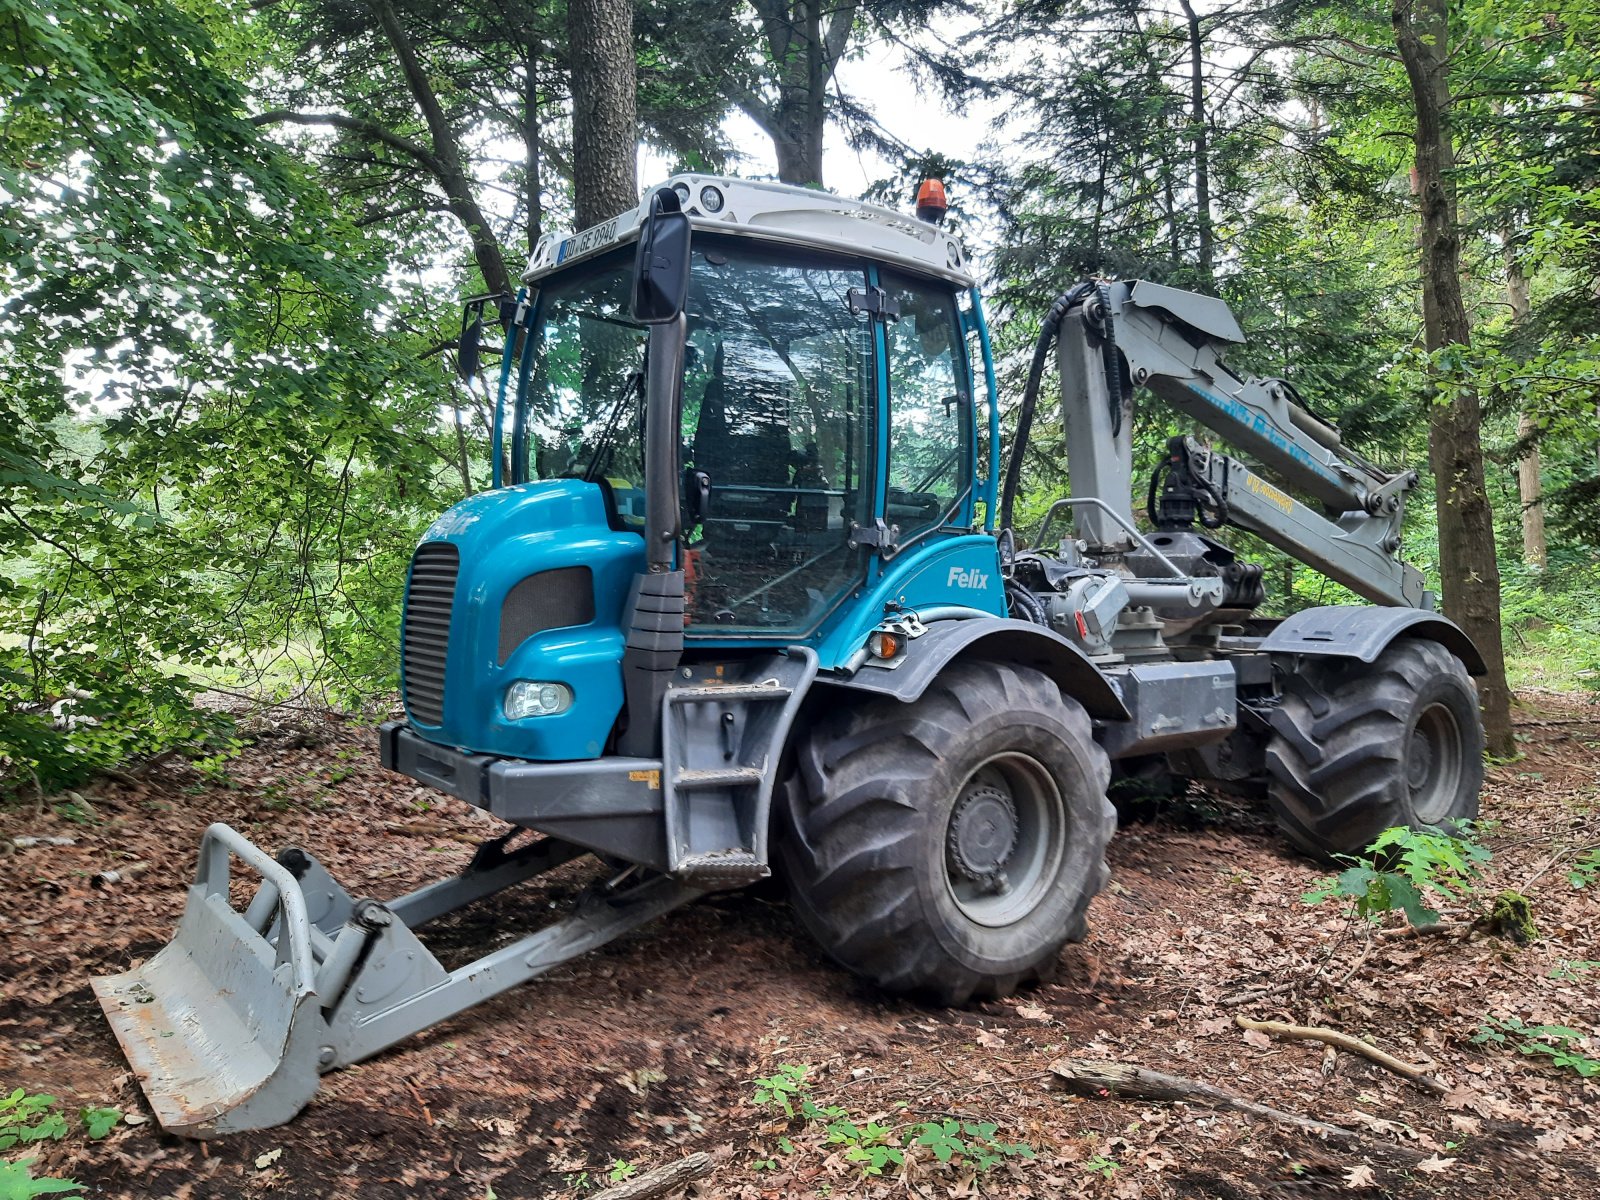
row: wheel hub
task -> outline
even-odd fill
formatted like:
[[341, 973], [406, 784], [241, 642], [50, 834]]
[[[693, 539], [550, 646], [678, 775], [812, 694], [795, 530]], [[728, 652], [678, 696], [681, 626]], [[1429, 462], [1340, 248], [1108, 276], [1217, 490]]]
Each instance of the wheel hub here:
[[1433, 770], [1433, 747], [1427, 733], [1420, 727], [1412, 731], [1407, 759], [1408, 784], [1413, 795], [1419, 793], [1427, 783]]
[[971, 789], [961, 798], [952, 814], [948, 834], [948, 852], [951, 866], [961, 876], [971, 881], [983, 883], [993, 881], [1003, 870], [1015, 851], [1018, 834], [1017, 813], [1011, 797], [995, 787], [982, 786]]

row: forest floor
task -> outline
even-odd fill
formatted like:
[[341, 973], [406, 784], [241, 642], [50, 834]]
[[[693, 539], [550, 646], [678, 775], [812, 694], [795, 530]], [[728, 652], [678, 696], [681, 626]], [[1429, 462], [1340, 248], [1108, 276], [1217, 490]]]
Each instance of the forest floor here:
[[[293, 714], [258, 723], [252, 743], [218, 775], [174, 759], [139, 779], [100, 783], [77, 806], [0, 812], [0, 1088], [52, 1093], [70, 1115], [81, 1106], [113, 1106], [129, 1116], [103, 1140], [89, 1141], [75, 1115], [65, 1140], [35, 1144], [36, 1172], [75, 1177], [93, 1197], [601, 1197], [613, 1178], [708, 1150], [715, 1164], [697, 1196], [1309, 1197], [1576, 1200], [1600, 1195], [1600, 1082], [1515, 1047], [1472, 1040], [1488, 1017], [1577, 1026], [1600, 1058], [1600, 887], [1568, 881], [1575, 851], [1600, 841], [1600, 705], [1580, 696], [1524, 695], [1518, 723], [1524, 757], [1491, 771], [1483, 807], [1492, 857], [1474, 905], [1511, 886], [1531, 897], [1538, 938], [1518, 947], [1447, 911], [1445, 932], [1416, 936], [1392, 919], [1381, 931], [1350, 919], [1339, 901], [1308, 906], [1300, 897], [1327, 872], [1289, 853], [1259, 816], [1206, 796], [1124, 829], [1112, 845], [1113, 884], [1093, 905], [1088, 942], [1066, 949], [1057, 980], [1011, 1000], [945, 1012], [883, 997], [823, 960], [782, 904], [749, 892], [709, 898], [358, 1066], [325, 1077], [318, 1099], [291, 1125], [203, 1144], [163, 1135], [150, 1116], [86, 982], [149, 957], [172, 933], [203, 826], [222, 819], [266, 847], [304, 844], [356, 895], [392, 896], [465, 865], [472, 843], [500, 831], [491, 819], [378, 768], [372, 730], [330, 717]], [[815, 1103], [899, 1130], [922, 1121], [995, 1122], [991, 1141], [1028, 1144], [978, 1175], [964, 1155], [941, 1164], [928, 1146], [890, 1177], [866, 1176], [824, 1126], [754, 1104], [756, 1078], [804, 1066]], [[1130, 1063], [1207, 1082], [1246, 1099], [1359, 1132], [1343, 1145], [1217, 1107], [1077, 1096], [1052, 1088], [1051, 1064], [1064, 1056]], [[576, 864], [442, 925], [435, 937], [457, 956], [473, 938], [508, 940], [520, 917], [563, 905], [596, 871]], [[1448, 1090], [1434, 1094], [1360, 1057], [1236, 1027], [1237, 1015], [1335, 1027], [1427, 1068]], [[92, 887], [96, 872], [150, 864], [119, 885]], [[17, 836], [72, 837], [73, 845], [11, 848]]]

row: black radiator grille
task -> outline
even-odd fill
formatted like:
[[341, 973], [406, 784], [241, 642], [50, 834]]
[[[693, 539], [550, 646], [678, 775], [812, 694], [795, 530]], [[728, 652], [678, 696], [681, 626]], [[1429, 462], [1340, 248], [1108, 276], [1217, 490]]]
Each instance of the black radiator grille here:
[[420, 545], [412, 560], [403, 629], [403, 692], [411, 716], [422, 725], [440, 725], [443, 719], [446, 659], [453, 599], [459, 568], [459, 552], [453, 543], [431, 542]]

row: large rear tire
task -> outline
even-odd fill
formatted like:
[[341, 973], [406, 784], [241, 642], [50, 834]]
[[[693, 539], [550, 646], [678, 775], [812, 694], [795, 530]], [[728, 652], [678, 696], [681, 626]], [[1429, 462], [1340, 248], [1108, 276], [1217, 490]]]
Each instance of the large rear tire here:
[[841, 964], [887, 990], [957, 1005], [975, 996], [1002, 996], [1051, 969], [1064, 943], [1084, 937], [1087, 905], [1109, 878], [1103, 853], [1115, 829], [1115, 813], [1106, 796], [1110, 767], [1083, 709], [1037, 669], [1003, 664], [959, 663], [948, 668], [915, 703], [879, 699], [823, 717], [801, 742], [787, 787], [781, 853], [796, 913], [825, 950]]
[[1422, 639], [1402, 639], [1388, 646], [1371, 665], [1349, 660], [1312, 661], [1287, 681], [1266, 755], [1270, 802], [1282, 831], [1300, 848], [1316, 856], [1354, 853], [1367, 847], [1386, 827], [1403, 826], [1426, 831], [1453, 831], [1456, 823], [1477, 817], [1483, 776], [1484, 739], [1475, 689], [1463, 663], [1440, 644]]

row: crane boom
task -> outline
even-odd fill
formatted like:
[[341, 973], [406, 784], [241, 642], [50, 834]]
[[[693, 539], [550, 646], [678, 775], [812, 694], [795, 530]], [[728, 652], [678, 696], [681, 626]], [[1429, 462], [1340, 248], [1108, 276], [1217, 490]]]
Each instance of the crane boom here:
[[[1223, 362], [1227, 349], [1246, 339], [1222, 300], [1140, 280], [1104, 285], [1067, 310], [1061, 320], [1058, 347], [1070, 480], [1075, 501], [1097, 500], [1077, 509], [1077, 526], [1087, 545], [1112, 554], [1135, 549], [1127, 530], [1132, 518], [1132, 391], [1141, 385], [1169, 408], [1202, 424], [1255, 462], [1251, 466], [1190, 438], [1174, 439], [1162, 469], [1165, 483], [1158, 498], [1153, 482], [1148, 515], [1157, 528], [1191, 525], [1197, 513], [1208, 528], [1225, 523], [1246, 530], [1374, 602], [1416, 608], [1435, 607], [1420, 572], [1399, 559], [1405, 497], [1418, 481], [1414, 470], [1386, 471], [1343, 444], [1339, 431], [1307, 410], [1290, 382], [1237, 374]], [[1298, 493], [1320, 507], [1321, 512], [1290, 493]]]

